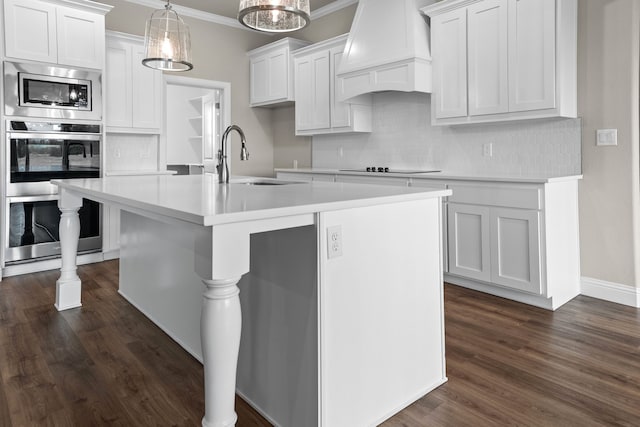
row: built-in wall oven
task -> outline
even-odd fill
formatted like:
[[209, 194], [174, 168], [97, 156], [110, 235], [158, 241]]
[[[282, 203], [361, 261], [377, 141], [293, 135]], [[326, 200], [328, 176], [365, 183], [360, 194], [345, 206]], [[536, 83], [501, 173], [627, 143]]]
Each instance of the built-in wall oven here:
[[[59, 255], [60, 251], [58, 228], [61, 213], [57, 206], [57, 187], [50, 183], [50, 179], [91, 178], [100, 176], [101, 125], [95, 124], [71, 123], [10, 120], [5, 122], [6, 134], [6, 173], [5, 228], [4, 254], [6, 263]], [[102, 245], [101, 230], [101, 209], [98, 203], [86, 200], [79, 212], [81, 229], [80, 233], [79, 252], [99, 251]]]

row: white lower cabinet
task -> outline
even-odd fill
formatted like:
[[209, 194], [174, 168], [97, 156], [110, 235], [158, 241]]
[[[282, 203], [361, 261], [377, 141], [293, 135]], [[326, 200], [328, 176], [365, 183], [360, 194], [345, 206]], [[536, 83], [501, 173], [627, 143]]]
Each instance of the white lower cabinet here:
[[452, 283], [549, 309], [555, 309], [579, 294], [580, 288], [577, 179], [531, 184], [526, 183], [484, 182], [452, 182], [449, 186], [453, 193], [449, 198], [448, 209], [448, 241], [449, 268], [444, 280]]
[[370, 176], [348, 175], [336, 175], [336, 182], [353, 183], [367, 184], [382, 185], [391, 185], [404, 187], [408, 186], [408, 179], [399, 177], [380, 177]]
[[314, 181], [335, 182], [335, 175], [331, 174], [307, 173], [295, 173], [281, 172], [277, 172], [277, 178], [279, 179], [295, 181], [302, 181], [309, 182]]
[[490, 214], [490, 226], [491, 282], [506, 287], [537, 294], [541, 294], [543, 290], [541, 284], [540, 241], [540, 212], [536, 211], [502, 208], [492, 208]]
[[[324, 177], [334, 177], [337, 182], [447, 188], [452, 190], [452, 195], [443, 200], [442, 218], [443, 228], [443, 269], [446, 282], [462, 286], [544, 308], [554, 310], [580, 293], [580, 277], [578, 211], [578, 180], [574, 178], [519, 182], [466, 179], [374, 176], [336, 173], [320, 175]], [[318, 174], [311, 171], [290, 172], [282, 171], [277, 174], [278, 178], [311, 181]]]
[[449, 273], [477, 280], [493, 283], [505, 287], [538, 294], [542, 293], [540, 277], [540, 215], [538, 211], [450, 203], [448, 208], [449, 262]]
[[448, 208], [448, 213], [449, 273], [489, 282], [491, 278], [490, 265], [490, 208], [484, 206], [468, 205], [449, 203]]

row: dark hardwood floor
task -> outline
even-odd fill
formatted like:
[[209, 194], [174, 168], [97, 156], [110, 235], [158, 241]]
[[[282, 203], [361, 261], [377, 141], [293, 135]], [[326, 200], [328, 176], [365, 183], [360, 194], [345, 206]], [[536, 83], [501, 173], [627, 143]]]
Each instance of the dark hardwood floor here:
[[[385, 427], [419, 426], [640, 426], [640, 310], [580, 296], [554, 313], [447, 284], [445, 292], [447, 383], [384, 423]], [[203, 411], [202, 366], [117, 294], [118, 262], [111, 261], [79, 267], [79, 274], [83, 281], [83, 308], [58, 313], [54, 308], [56, 271], [5, 278], [0, 283], [0, 426], [86, 426], [95, 425], [138, 426], [199, 426]], [[241, 400], [237, 398], [238, 426], [269, 426], [266, 422]]]

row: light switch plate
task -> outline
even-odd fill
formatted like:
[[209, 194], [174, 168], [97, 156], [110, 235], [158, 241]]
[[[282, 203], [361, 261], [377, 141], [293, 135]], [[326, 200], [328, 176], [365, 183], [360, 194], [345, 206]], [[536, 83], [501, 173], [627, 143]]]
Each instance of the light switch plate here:
[[597, 131], [596, 146], [617, 146], [617, 129], [598, 129]]

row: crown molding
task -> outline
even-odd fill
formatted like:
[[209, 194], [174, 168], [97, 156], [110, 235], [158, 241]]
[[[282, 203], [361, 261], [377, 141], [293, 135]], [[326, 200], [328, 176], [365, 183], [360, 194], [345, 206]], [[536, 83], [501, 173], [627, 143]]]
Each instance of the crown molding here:
[[337, 0], [330, 3], [325, 6], [315, 10], [311, 12], [311, 19], [318, 19], [352, 5], [358, 3], [358, 0]]
[[[242, 25], [235, 19], [182, 6], [178, 5], [172, 4], [172, 9], [176, 11], [179, 15], [197, 19], [204, 21], [239, 29], [243, 29], [247, 30], [247, 28]], [[139, 5], [155, 9], [162, 9], [165, 3], [161, 0], [123, 0], [125, 1]]]
[[[255, 32], [257, 32], [244, 26], [235, 19], [199, 10], [178, 5], [172, 4], [172, 8], [180, 15], [204, 21], [227, 26], [238, 29]], [[358, 0], [337, 0], [311, 12], [311, 19], [317, 19], [335, 12], [358, 2]], [[160, 0], [123, 0], [131, 3], [155, 9], [160, 9], [164, 7], [164, 1]]]

